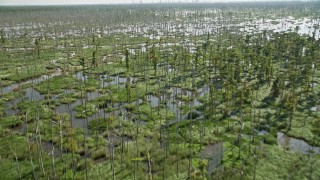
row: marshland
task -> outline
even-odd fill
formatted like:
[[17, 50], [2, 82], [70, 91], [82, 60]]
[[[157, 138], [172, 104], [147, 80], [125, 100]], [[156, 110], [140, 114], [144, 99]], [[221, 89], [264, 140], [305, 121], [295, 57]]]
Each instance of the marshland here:
[[251, 2], [247, 3], [149, 4], [120, 5], [26, 6], [0, 6], [0, 179], [6, 179], [298, 179], [320, 179], [320, 2], [314, 2]]

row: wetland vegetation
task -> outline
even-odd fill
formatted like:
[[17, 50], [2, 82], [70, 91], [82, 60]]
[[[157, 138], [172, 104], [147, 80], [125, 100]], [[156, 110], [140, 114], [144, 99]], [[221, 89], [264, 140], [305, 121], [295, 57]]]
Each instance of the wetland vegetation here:
[[320, 179], [320, 70], [320, 2], [278, 2], [280, 3], [170, 4], [83, 6], [56, 6], [0, 7], [0, 179]]

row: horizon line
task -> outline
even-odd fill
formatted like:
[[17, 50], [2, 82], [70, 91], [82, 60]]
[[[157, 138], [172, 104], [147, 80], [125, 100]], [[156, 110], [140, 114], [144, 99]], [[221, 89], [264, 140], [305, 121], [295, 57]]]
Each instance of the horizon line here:
[[235, 3], [233, 4], [242, 3], [268, 3], [273, 2], [271, 3], [291, 2], [297, 2], [301, 3], [314, 2], [318, 2], [320, 1], [312, 0], [252, 0], [235, 1], [233, 0], [220, 0], [222, 1], [212, 2], [201, 1], [199, 2], [132, 2], [109, 3], [82, 3], [58, 4], [10, 4], [4, 5], [0, 4], [0, 7], [6, 7], [17, 6], [21, 7], [26, 6], [73, 6], [77, 5], [82, 6], [107, 5], [146, 5], [165, 4], [230, 4]]

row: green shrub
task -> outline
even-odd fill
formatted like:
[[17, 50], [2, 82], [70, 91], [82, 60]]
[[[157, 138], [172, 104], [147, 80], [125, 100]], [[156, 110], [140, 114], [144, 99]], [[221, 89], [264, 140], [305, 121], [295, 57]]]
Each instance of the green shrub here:
[[91, 152], [91, 158], [95, 160], [98, 159], [102, 158], [106, 158], [107, 155], [106, 150], [105, 148], [100, 148], [98, 149], [97, 149]]
[[264, 143], [272, 145], [275, 144], [277, 144], [277, 139], [271, 134], [267, 134], [269, 135], [265, 135], [263, 139], [264, 141]]
[[86, 168], [86, 164], [88, 169], [89, 168], [93, 167], [93, 160], [91, 159], [86, 158], [88, 159], [84, 160], [86, 159], [82, 159], [78, 162], [77, 166], [77, 170], [80, 171], [85, 170]]

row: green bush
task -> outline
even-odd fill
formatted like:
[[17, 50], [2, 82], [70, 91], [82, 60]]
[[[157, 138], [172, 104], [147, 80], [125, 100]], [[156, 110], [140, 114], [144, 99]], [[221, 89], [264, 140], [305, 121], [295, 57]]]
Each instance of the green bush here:
[[20, 117], [14, 116], [8, 116], [10, 117], [6, 117], [4, 118], [0, 121], [3, 128], [11, 128], [16, 127], [22, 124], [22, 121]]
[[106, 150], [105, 148], [98, 148], [100, 149], [93, 150], [91, 153], [91, 158], [95, 160], [98, 159], [102, 158], [106, 158], [107, 155]]
[[78, 163], [77, 166], [77, 170], [80, 171], [85, 170], [86, 168], [86, 164], [88, 169], [89, 168], [93, 167], [93, 165], [94, 163], [92, 159], [88, 159], [88, 157], [85, 161], [85, 159], [81, 159]]
[[277, 144], [277, 139], [271, 134], [267, 134], [269, 135], [265, 135], [263, 139], [264, 141], [264, 143], [272, 145], [275, 144]]

